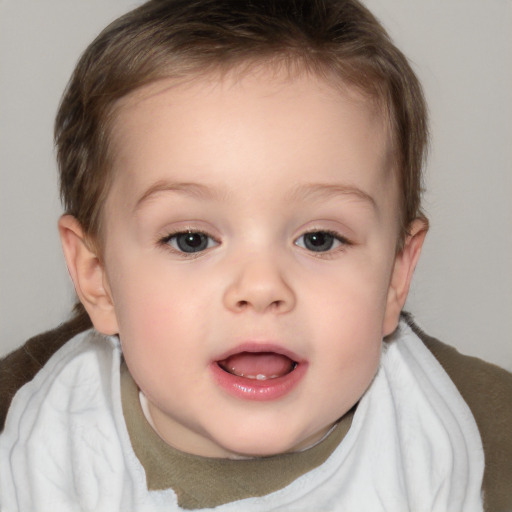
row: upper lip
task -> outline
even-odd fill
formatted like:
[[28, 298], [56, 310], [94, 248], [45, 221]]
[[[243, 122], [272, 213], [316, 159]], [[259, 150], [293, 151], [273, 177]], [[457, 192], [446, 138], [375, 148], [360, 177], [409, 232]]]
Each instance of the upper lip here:
[[294, 352], [286, 348], [279, 344], [271, 342], [248, 341], [240, 344], [224, 352], [214, 359], [215, 362], [222, 361], [236, 354], [239, 354], [244, 352], [249, 353], [274, 353], [288, 357], [290, 359], [296, 363], [300, 363], [305, 362], [305, 359]]

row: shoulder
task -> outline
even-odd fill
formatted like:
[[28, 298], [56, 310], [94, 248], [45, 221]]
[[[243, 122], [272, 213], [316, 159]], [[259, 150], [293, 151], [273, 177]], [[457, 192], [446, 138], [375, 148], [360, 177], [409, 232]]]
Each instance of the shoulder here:
[[[115, 401], [121, 355], [119, 344], [115, 338], [106, 337], [91, 329], [79, 333], [70, 339], [54, 353], [32, 379], [19, 388], [12, 399], [7, 413], [1, 438], [3, 447], [23, 439], [27, 441], [38, 440], [42, 445], [46, 439], [52, 439], [54, 429], [58, 425], [61, 430], [76, 434], [76, 425], [81, 424], [80, 430], [92, 425], [99, 426], [100, 418], [106, 418], [105, 422], [111, 423]], [[89, 437], [94, 437], [95, 432], [89, 432]]]
[[[129, 440], [123, 419], [120, 397], [120, 372], [121, 354], [119, 344], [115, 338], [103, 336], [92, 329], [77, 334], [61, 346], [48, 360], [32, 379], [17, 391], [11, 402], [0, 439], [0, 471], [2, 475], [0, 493], [8, 509], [10, 503], [17, 503], [21, 510], [49, 510], [58, 503], [57, 510], [95, 509], [94, 502], [106, 504], [101, 510], [111, 510], [125, 487], [137, 474], [139, 467], [136, 463], [126, 464], [127, 459], [134, 460], [129, 454]], [[20, 496], [19, 489], [28, 491]]]
[[501, 368], [477, 358], [461, 354], [454, 348], [426, 334], [417, 326], [409, 315], [405, 315], [406, 321], [436, 358], [450, 377], [471, 410], [477, 424], [482, 440], [486, 462], [483, 486], [486, 509], [495, 512], [512, 510], [512, 374]]
[[91, 327], [91, 323], [87, 315], [79, 314], [70, 320], [51, 330], [38, 335], [30, 339], [22, 346], [0, 360], [0, 433], [3, 429], [6, 416], [12, 400], [18, 389], [31, 380], [47, 362], [56, 351], [77, 334]]

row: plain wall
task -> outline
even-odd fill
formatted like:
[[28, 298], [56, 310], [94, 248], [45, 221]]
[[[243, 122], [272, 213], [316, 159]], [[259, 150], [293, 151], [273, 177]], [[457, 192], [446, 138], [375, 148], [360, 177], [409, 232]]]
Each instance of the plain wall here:
[[[366, 4], [380, 18], [399, 47], [406, 53], [423, 83], [431, 111], [432, 145], [426, 180], [425, 208], [432, 223], [407, 307], [426, 331], [470, 354], [490, 360], [512, 371], [512, 29], [512, 1], [504, 0], [366, 0]], [[67, 317], [75, 298], [61, 252], [56, 225], [60, 211], [52, 138], [53, 121], [60, 97], [77, 58], [99, 30], [115, 17], [138, 4], [129, 0], [0, 0], [0, 356], [35, 334], [56, 325]]]

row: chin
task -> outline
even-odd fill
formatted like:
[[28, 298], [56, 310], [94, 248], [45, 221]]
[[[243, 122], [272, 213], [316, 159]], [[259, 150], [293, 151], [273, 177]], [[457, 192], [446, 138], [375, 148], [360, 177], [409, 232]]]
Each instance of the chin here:
[[268, 457], [299, 450], [315, 443], [317, 438], [322, 436], [315, 436], [315, 439], [303, 439], [290, 436], [284, 436], [281, 430], [280, 437], [276, 436], [275, 432], [271, 433], [266, 432], [255, 435], [250, 438], [244, 437], [237, 439], [230, 438], [229, 442], [224, 444], [224, 448], [228, 453], [227, 458], [239, 458]]
[[227, 457], [231, 459], [248, 458], [265, 457], [269, 457], [282, 454], [288, 452], [293, 451], [292, 447], [285, 447], [272, 445], [272, 446], [265, 445], [256, 443], [252, 443], [252, 445], [250, 446], [235, 447], [237, 449], [229, 450], [231, 454]]

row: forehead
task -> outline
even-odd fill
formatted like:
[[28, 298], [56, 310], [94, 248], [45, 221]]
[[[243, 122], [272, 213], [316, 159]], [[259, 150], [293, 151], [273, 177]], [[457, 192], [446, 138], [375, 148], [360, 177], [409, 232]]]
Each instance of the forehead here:
[[246, 72], [213, 73], [186, 81], [163, 80], [140, 89], [118, 101], [112, 129], [114, 164], [114, 187], [121, 191], [125, 198], [162, 180], [194, 181], [212, 185], [221, 183], [227, 190], [240, 179], [256, 193], [260, 184], [273, 177], [273, 188], [322, 180], [336, 184], [341, 180], [347, 186], [356, 185], [369, 195], [376, 194], [390, 182], [392, 158], [389, 123], [376, 101], [352, 87], [322, 79], [315, 75], [265, 68], [253, 68]]
[[[239, 107], [243, 102], [246, 111], [251, 102], [258, 111], [266, 103], [281, 103], [284, 109], [275, 112], [274, 119], [282, 117], [284, 121], [295, 111], [296, 117], [317, 117], [322, 114], [322, 107], [329, 104], [338, 106], [332, 113], [346, 115], [349, 109], [339, 110], [345, 105], [350, 105], [352, 111], [358, 110], [360, 119], [370, 120], [376, 131], [382, 131], [382, 136], [392, 138], [392, 132], [387, 109], [383, 100], [354, 86], [347, 83], [333, 73], [321, 77], [306, 70], [298, 63], [296, 69], [285, 65], [248, 63], [244, 66], [240, 65], [228, 70], [216, 70], [203, 74], [194, 74], [187, 77], [162, 79], [137, 89], [119, 100], [115, 105], [114, 114], [113, 137], [118, 141], [125, 133], [131, 119], [158, 111], [163, 106], [174, 109], [176, 115], [182, 114], [186, 111], [202, 110], [206, 116], [213, 108], [223, 109], [227, 117], [232, 110], [240, 112]], [[261, 110], [262, 117], [267, 113]]]

